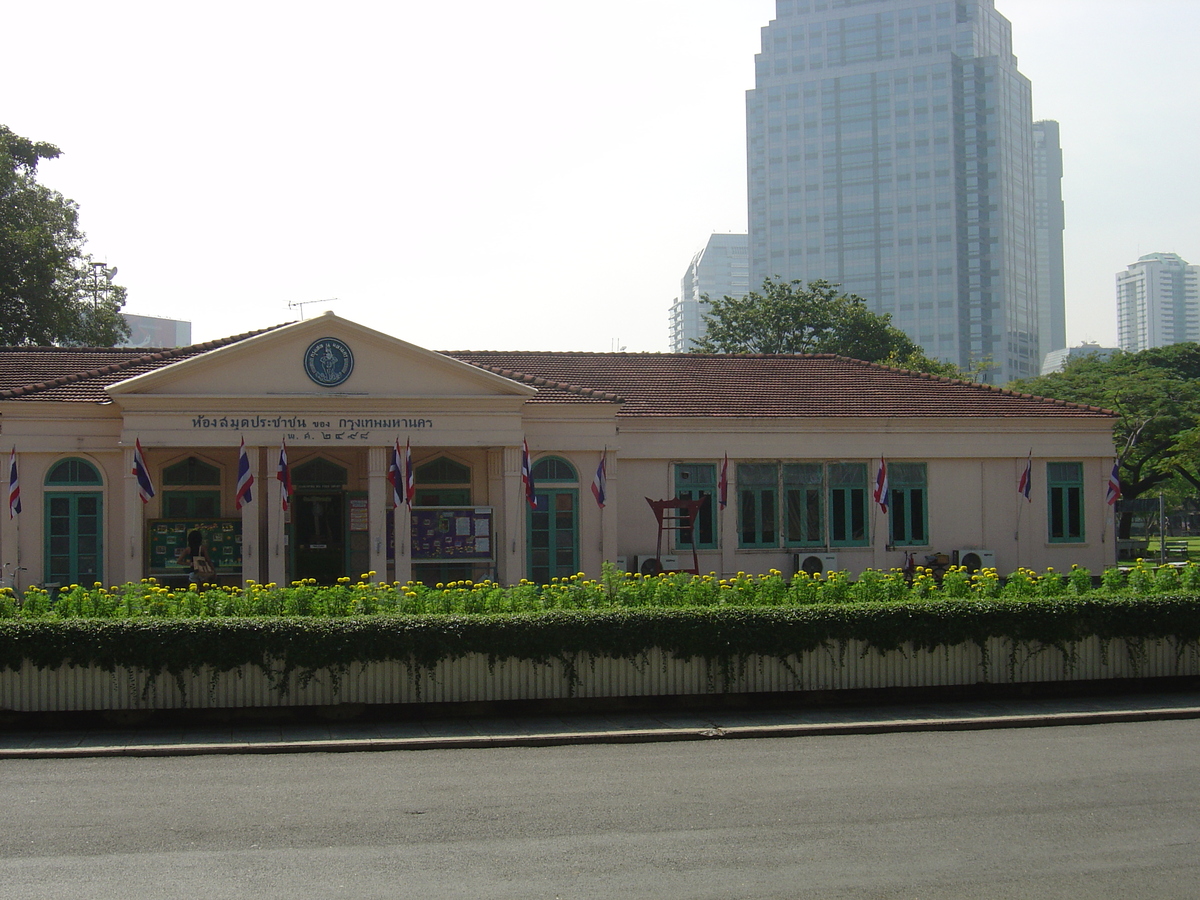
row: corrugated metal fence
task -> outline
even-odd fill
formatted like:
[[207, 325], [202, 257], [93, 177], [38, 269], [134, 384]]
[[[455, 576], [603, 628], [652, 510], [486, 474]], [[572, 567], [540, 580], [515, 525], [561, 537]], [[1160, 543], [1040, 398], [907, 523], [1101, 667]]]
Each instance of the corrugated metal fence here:
[[152, 679], [146, 671], [66, 667], [41, 670], [27, 663], [20, 670], [0, 672], [0, 709], [30, 712], [134, 709], [231, 708], [332, 705], [342, 703], [385, 704], [618, 697], [967, 685], [978, 683], [1021, 683], [1200, 675], [1200, 652], [1195, 644], [1179, 645], [1169, 640], [1130, 645], [1090, 638], [1071, 646], [1068, 655], [1053, 647], [1013, 645], [1007, 639], [992, 639], [984, 650], [972, 643], [928, 651], [899, 650], [880, 654], [855, 641], [783, 659], [756, 656], [724, 668], [714, 661], [673, 659], [656, 650], [637, 660], [581, 657], [570, 667], [561, 662], [540, 666], [517, 660], [503, 660], [490, 668], [484, 655], [439, 663], [432, 671], [412, 670], [398, 662], [354, 666], [345, 673], [320, 672], [305, 684], [293, 673], [282, 686], [254, 667], [222, 673], [203, 671], [185, 676], [182, 687], [166, 672]]

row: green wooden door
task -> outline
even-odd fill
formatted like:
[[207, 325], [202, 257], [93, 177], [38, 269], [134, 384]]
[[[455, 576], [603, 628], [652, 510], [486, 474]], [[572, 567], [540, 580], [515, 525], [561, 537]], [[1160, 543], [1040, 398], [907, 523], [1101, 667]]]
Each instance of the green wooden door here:
[[94, 582], [102, 580], [102, 494], [98, 492], [48, 492], [46, 496], [45, 581], [62, 585], [79, 584], [91, 587]]
[[536, 583], [545, 584], [555, 577], [565, 577], [578, 572], [578, 490], [573, 488], [539, 488], [535, 489], [535, 505], [528, 516], [529, 578]]

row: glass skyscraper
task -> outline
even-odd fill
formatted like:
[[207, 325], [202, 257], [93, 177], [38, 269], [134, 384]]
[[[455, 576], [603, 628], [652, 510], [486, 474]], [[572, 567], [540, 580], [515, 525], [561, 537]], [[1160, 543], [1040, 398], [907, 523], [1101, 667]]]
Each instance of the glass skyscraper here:
[[768, 277], [809, 281], [820, 277], [864, 298], [919, 343], [928, 355], [966, 367], [985, 359], [993, 363], [982, 379], [995, 383], [1040, 372], [1031, 90], [1011, 51], [1011, 25], [987, 0], [777, 0], [776, 18], [762, 30], [762, 50], [756, 57], [756, 86], [747, 96], [750, 281], [754, 290]]
[[705, 298], [719, 300], [727, 296], [742, 298], [749, 292], [748, 273], [747, 234], [712, 234], [705, 247], [695, 254], [682, 279], [680, 295], [672, 305], [670, 312], [670, 352], [690, 352], [693, 348], [693, 341], [704, 337], [707, 329], [704, 317], [710, 308]]

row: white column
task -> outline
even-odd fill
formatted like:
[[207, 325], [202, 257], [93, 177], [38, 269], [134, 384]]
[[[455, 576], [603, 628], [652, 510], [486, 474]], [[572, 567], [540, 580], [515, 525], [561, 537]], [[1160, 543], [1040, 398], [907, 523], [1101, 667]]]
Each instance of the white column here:
[[[124, 527], [122, 537], [122, 546], [114, 556], [107, 561], [105, 576], [107, 583], [136, 582], [146, 575], [144, 554], [146, 506], [141, 500], [136, 477], [133, 473], [134, 447], [130, 445], [124, 448]], [[153, 474], [153, 468], [147, 459], [147, 466]], [[153, 498], [150, 503], [158, 504], [158, 498]]]
[[250, 472], [254, 480], [252, 490], [253, 500], [241, 508], [242, 542], [242, 582], [243, 588], [248, 580], [260, 581], [262, 577], [261, 564], [260, 529], [260, 511], [268, 501], [269, 483], [262, 478], [262, 450], [258, 447], [247, 447], [246, 452], [250, 468]]
[[385, 580], [387, 576], [387, 558], [386, 535], [387, 517], [390, 504], [390, 486], [387, 481], [388, 459], [389, 447], [368, 447], [368, 516], [370, 569], [376, 571], [376, 580]]
[[392, 511], [395, 542], [394, 579], [399, 582], [406, 583], [413, 578], [413, 570], [411, 552], [411, 508], [403, 503]]
[[521, 447], [505, 447], [502, 451], [502, 489], [493, 502], [496, 549], [497, 581], [506, 584], [515, 583], [526, 574], [525, 557], [527, 504], [521, 480]]
[[288, 584], [287, 571], [288, 548], [285, 542], [286, 531], [285, 526], [286, 515], [282, 508], [282, 484], [272, 476], [266, 484], [262, 499], [266, 506], [267, 530], [267, 543], [263, 550], [267, 557], [267, 581], [283, 586]]
[[[615, 563], [616, 559], [620, 552], [618, 536], [618, 525], [619, 469], [616, 451], [608, 452], [606, 467], [606, 499], [604, 508], [600, 510], [601, 516], [601, 535], [600, 546], [601, 560]], [[590, 488], [585, 492], [590, 494]]]

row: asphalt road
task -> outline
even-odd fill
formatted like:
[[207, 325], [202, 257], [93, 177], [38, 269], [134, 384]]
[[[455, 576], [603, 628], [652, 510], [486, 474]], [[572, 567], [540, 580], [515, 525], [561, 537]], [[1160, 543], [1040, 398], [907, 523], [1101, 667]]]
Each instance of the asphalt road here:
[[995, 731], [887, 734], [682, 743], [263, 756], [6, 760], [0, 763], [0, 899], [30, 898], [528, 898], [1027, 898], [1193, 898], [1200, 894], [1200, 756], [1200, 720]]

